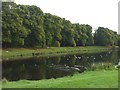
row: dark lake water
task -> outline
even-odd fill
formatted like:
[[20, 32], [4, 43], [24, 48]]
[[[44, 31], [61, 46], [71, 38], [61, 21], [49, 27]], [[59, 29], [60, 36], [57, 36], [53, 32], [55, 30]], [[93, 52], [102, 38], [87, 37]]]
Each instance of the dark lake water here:
[[52, 56], [36, 57], [20, 60], [7, 61], [3, 61], [2, 64], [3, 69], [2, 74], [2, 78], [5, 78], [10, 81], [23, 80], [36, 80], [45, 79], [56, 78], [65, 76], [69, 75], [73, 76], [72, 75], [77, 72], [80, 73], [84, 72], [86, 70], [92, 70], [92, 71], [101, 69], [108, 70], [113, 69], [116, 64], [120, 61], [120, 51], [116, 50], [112, 51], [99, 53], [89, 54], [73, 54], [71, 55], [67, 54], [60, 56]]

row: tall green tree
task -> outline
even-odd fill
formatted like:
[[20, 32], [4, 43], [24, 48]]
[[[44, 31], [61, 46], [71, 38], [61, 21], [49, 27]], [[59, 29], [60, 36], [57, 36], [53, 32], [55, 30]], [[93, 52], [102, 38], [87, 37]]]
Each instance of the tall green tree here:
[[86, 35], [87, 35], [86, 46], [89, 46], [94, 45], [94, 41], [92, 33], [92, 27], [90, 25], [86, 25], [87, 30]]
[[59, 17], [54, 15], [48, 14], [50, 13], [45, 13], [44, 18], [44, 28], [46, 35], [46, 45], [49, 46], [55, 46], [59, 47], [60, 45], [60, 44], [62, 37], [60, 31], [61, 33], [62, 25], [62, 19]]
[[99, 27], [96, 31], [94, 35], [94, 37], [95, 45], [106, 46], [111, 46], [116, 45], [117, 39], [117, 34], [111, 30], [107, 28], [101, 27]]
[[[35, 6], [27, 6], [26, 8], [22, 7], [21, 8], [20, 6], [21, 10], [22, 14], [21, 12], [21, 17], [24, 17], [25, 19], [23, 23], [23, 24], [28, 30], [29, 32], [30, 30], [30, 33], [26, 39], [25, 40], [26, 43], [24, 44], [31, 47], [37, 47], [35, 46], [44, 47], [45, 45], [45, 34], [43, 26], [44, 22], [44, 15], [41, 9]], [[26, 14], [23, 13], [25, 12]], [[24, 10], [23, 12], [22, 10]]]
[[15, 12], [15, 10], [17, 7], [17, 5], [15, 3], [11, 2], [3, 2], [2, 5], [2, 34], [3, 40], [2, 38], [3, 46], [4, 47], [15, 47], [22, 46], [24, 45], [24, 41], [28, 34], [28, 32], [27, 32], [25, 27], [23, 27], [23, 20], [24, 19], [20, 18], [19, 14]]
[[63, 21], [63, 27], [61, 33], [62, 37], [61, 46], [76, 46], [76, 44], [74, 38], [74, 30], [71, 22], [67, 20], [63, 19], [62, 23]]
[[74, 26], [74, 32], [75, 30], [74, 38], [77, 46], [82, 46], [89, 45], [93, 45], [94, 42], [92, 34], [92, 27], [89, 25], [81, 24], [83, 25], [77, 24], [73, 24]]

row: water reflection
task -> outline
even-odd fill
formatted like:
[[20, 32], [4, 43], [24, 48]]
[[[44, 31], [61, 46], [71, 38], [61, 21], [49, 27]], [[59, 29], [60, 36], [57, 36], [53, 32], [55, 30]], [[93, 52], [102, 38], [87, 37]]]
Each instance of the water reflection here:
[[82, 72], [87, 69], [88, 70], [93, 70], [104, 69], [112, 69], [118, 62], [120, 58], [119, 53], [120, 55], [120, 51], [111, 51], [107, 52], [91, 54], [79, 54], [67, 55], [59, 56], [49, 57], [51, 56], [43, 57], [37, 57], [20, 60], [8, 61], [3, 61], [3, 73], [2, 77], [7, 79], [8, 80], [12, 81], [16, 80], [25, 79], [32, 80], [47, 79], [52, 78], [56, 78], [68, 75], [72, 75], [76, 72]]

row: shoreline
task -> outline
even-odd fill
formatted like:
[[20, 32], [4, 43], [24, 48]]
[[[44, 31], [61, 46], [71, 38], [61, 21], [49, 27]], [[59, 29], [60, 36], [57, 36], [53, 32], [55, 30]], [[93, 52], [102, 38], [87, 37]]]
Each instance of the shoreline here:
[[[3, 61], [11, 59], [19, 59], [32, 57], [39, 56], [52, 56], [59, 55], [70, 54], [81, 53], [79, 54], [89, 53], [93, 53], [106, 52], [113, 49], [113, 47], [97, 46], [88, 46], [84, 47], [56, 47], [42, 48], [43, 49], [39, 48], [7, 48], [2, 50], [2, 57]], [[117, 48], [116, 46], [115, 48]]]

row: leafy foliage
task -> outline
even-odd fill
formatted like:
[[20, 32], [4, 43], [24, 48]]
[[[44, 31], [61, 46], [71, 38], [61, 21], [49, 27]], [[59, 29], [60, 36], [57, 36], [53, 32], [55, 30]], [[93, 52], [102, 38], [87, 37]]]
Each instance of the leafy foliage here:
[[118, 37], [116, 32], [112, 32], [114, 31], [107, 29], [109, 28], [99, 27], [96, 31], [94, 35], [94, 37], [95, 45], [99, 45], [102, 46], [100, 45], [105, 46], [112, 46], [117, 44]]
[[92, 27], [89, 25], [74, 23], [74, 24], [64, 18], [59, 17], [54, 15], [52, 15], [49, 13], [43, 13], [43, 12], [39, 7], [32, 5], [34, 6], [24, 5], [18, 5], [13, 2], [2, 2], [2, 37], [3, 37], [2, 41], [3, 47], [42, 47], [40, 48], [47, 47], [51, 47], [70, 46], [74, 46], [72, 47], [79, 46], [90, 46], [95, 44], [96, 45], [100, 45], [104, 46], [109, 45], [115, 45], [119, 44], [120, 39], [117, 43], [118, 38], [118, 37], [117, 33], [110, 30], [108, 28], [100, 27], [96, 31], [93, 38], [92, 31]]

